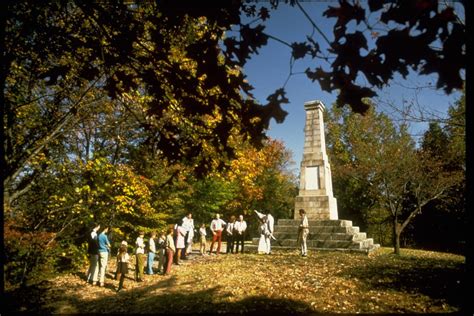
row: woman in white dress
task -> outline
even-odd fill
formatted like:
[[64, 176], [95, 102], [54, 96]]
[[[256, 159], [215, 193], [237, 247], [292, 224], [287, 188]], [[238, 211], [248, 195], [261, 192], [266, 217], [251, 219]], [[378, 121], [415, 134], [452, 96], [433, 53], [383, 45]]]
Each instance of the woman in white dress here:
[[269, 254], [270, 250], [269, 243], [270, 245], [270, 232], [267, 224], [267, 220], [265, 216], [261, 218], [261, 223], [262, 223], [259, 229], [260, 233], [260, 237], [258, 247], [258, 253], [261, 254]]

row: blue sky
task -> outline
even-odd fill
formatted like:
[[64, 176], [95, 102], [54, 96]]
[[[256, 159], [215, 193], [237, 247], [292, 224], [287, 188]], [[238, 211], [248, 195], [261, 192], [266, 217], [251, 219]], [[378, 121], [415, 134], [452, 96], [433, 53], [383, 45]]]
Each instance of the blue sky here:
[[[298, 169], [303, 153], [305, 113], [303, 103], [312, 100], [321, 100], [329, 109], [336, 98], [336, 92], [330, 94], [321, 90], [317, 82], [313, 83], [303, 74], [296, 74], [291, 76], [285, 87], [286, 92], [290, 103], [283, 106], [288, 115], [281, 125], [272, 120], [268, 133], [270, 137], [282, 140], [287, 148], [293, 152], [294, 167]], [[290, 72], [290, 60], [291, 52], [290, 48], [269, 38], [268, 44], [244, 66], [244, 71], [250, 84], [254, 86], [254, 96], [260, 103], [265, 104], [267, 96], [284, 85]], [[418, 86], [435, 85], [437, 76], [419, 76], [411, 75], [405, 80], [399, 77], [388, 87], [378, 92], [380, 99], [389, 103], [393, 103], [397, 108], [403, 108], [403, 106], [412, 102], [440, 116], [445, 116], [448, 108], [461, 94], [455, 93], [448, 96], [441, 91], [430, 89], [413, 89]], [[310, 23], [299, 9], [280, 3], [278, 10], [270, 12], [270, 19], [265, 22], [266, 27], [265, 32], [289, 43], [305, 41], [307, 35], [311, 35], [313, 29]], [[317, 25], [332, 40], [332, 26], [335, 20], [322, 17], [322, 13], [331, 5], [336, 6], [337, 2], [312, 1], [314, 2], [301, 2], [303, 7]], [[308, 58], [297, 60], [293, 67], [293, 73], [303, 72], [308, 67], [314, 69], [315, 65]], [[419, 136], [426, 129], [427, 123], [412, 123], [410, 132], [415, 136]], [[395, 117], [400, 115], [386, 104], [380, 103], [379, 109]], [[269, 2], [262, 4], [269, 8]], [[317, 33], [314, 38], [321, 39]]]

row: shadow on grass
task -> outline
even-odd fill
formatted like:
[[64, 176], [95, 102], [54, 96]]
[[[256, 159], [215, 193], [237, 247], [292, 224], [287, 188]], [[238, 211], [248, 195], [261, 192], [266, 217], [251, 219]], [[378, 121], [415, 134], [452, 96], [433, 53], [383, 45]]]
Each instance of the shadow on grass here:
[[[73, 309], [79, 313], [148, 313], [179, 314], [183, 313], [214, 314], [222, 313], [231, 314], [256, 314], [260, 315], [291, 314], [306, 313], [311, 311], [311, 307], [305, 303], [288, 299], [274, 299], [263, 296], [256, 296], [248, 297], [242, 300], [230, 302], [227, 298], [232, 295], [221, 292], [219, 286], [200, 291], [178, 292], [173, 291], [172, 288], [175, 282], [175, 276], [167, 279], [150, 286], [126, 290], [115, 295], [110, 295], [95, 299], [85, 302], [74, 297], [70, 297], [66, 298], [71, 305], [73, 305]], [[155, 290], [163, 287], [164, 291], [160, 293], [154, 293]], [[169, 292], [165, 291], [170, 288]]]
[[[42, 295], [44, 295], [44, 288], [51, 286], [43, 283], [41, 287], [29, 287], [27, 296], [23, 293], [9, 292], [7, 299], [10, 298], [9, 304], [4, 305], [2, 309], [6, 312], [18, 314], [65, 314], [69, 313], [76, 314], [91, 314], [116, 313], [125, 314], [129, 313], [136, 314], [148, 313], [159, 314], [221, 314], [221, 313], [238, 315], [245, 314], [257, 315], [294, 314], [307, 314], [312, 312], [311, 306], [303, 302], [289, 299], [274, 298], [258, 295], [248, 297], [244, 299], [231, 302], [228, 298], [233, 296], [229, 293], [223, 292], [219, 286], [200, 291], [176, 292], [173, 288], [176, 282], [176, 277], [172, 276], [151, 285], [123, 290], [115, 294], [114, 287], [110, 284], [105, 287], [110, 290], [102, 296], [89, 299], [84, 299], [76, 295], [61, 296], [60, 301], [55, 302], [54, 307], [45, 307], [42, 303]], [[20, 310], [19, 306], [28, 306], [27, 309]], [[159, 289], [164, 290], [156, 293]]]
[[[357, 278], [369, 289], [378, 290], [393, 290], [405, 293], [418, 294], [425, 295], [434, 300], [444, 300], [450, 305], [457, 307], [461, 307], [465, 293], [463, 287], [466, 280], [465, 267], [464, 263], [449, 263], [444, 260], [428, 259], [418, 259], [410, 257], [398, 256], [392, 254], [363, 266], [350, 267], [339, 273], [339, 276], [350, 279]], [[387, 264], [387, 259], [391, 261]]]
[[43, 301], [44, 288], [48, 288], [51, 287], [52, 282], [48, 281], [41, 281], [43, 282], [23, 288], [18, 288], [14, 290], [3, 293], [2, 301], [0, 309], [2, 313], [16, 313], [37, 314], [43, 313], [49, 314], [53, 311], [47, 310], [42, 307]]

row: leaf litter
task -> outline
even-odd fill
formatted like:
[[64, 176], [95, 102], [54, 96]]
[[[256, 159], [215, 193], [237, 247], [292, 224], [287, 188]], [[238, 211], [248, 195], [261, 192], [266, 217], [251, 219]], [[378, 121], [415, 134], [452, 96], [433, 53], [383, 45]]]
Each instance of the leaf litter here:
[[[10, 307], [16, 311], [31, 311], [43, 313], [240, 313], [260, 311], [290, 312], [369, 313], [436, 313], [457, 312], [461, 310], [465, 272], [465, 257], [451, 254], [403, 249], [401, 257], [391, 254], [391, 249], [384, 248], [369, 256], [363, 254], [335, 252], [313, 252], [306, 258], [300, 257], [297, 251], [276, 250], [270, 255], [260, 255], [252, 253], [211, 256], [193, 255], [184, 265], [172, 267], [171, 276], [146, 275], [143, 283], [133, 281], [133, 267], [124, 284], [128, 287], [117, 294], [118, 281], [112, 280], [115, 264], [113, 257], [109, 262], [105, 288], [86, 284], [83, 273], [60, 275], [44, 283], [32, 293], [26, 293], [29, 289], [6, 291], [7, 296], [13, 297]], [[27, 294], [30, 299], [19, 299]], [[40, 296], [36, 299], [31, 299], [31, 295]], [[35, 303], [29, 305], [28, 300]]]

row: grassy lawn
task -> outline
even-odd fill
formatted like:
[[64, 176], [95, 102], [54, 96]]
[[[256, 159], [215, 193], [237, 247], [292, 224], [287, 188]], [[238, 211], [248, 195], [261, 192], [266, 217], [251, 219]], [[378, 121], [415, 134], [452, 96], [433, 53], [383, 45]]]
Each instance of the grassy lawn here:
[[196, 256], [179, 266], [173, 266], [171, 276], [147, 275], [144, 283], [137, 283], [131, 279], [133, 271], [129, 274], [130, 279], [126, 280], [127, 289], [116, 294], [117, 281], [111, 279], [115, 266], [115, 259], [111, 259], [105, 288], [87, 285], [83, 273], [61, 275], [25, 292], [13, 291], [6, 293], [9, 298], [9, 308], [17, 311], [51, 313], [241, 313], [268, 314], [276, 312], [281, 314], [317, 312], [325, 313], [439, 313], [457, 312], [461, 309], [464, 282], [468, 282], [465, 275], [465, 258], [459, 255], [415, 250], [402, 249], [402, 256], [394, 256], [390, 248], [383, 248], [369, 256], [363, 254], [336, 252], [312, 252], [305, 258], [299, 256], [297, 251], [276, 251], [270, 255], [245, 254], [210, 256]]

